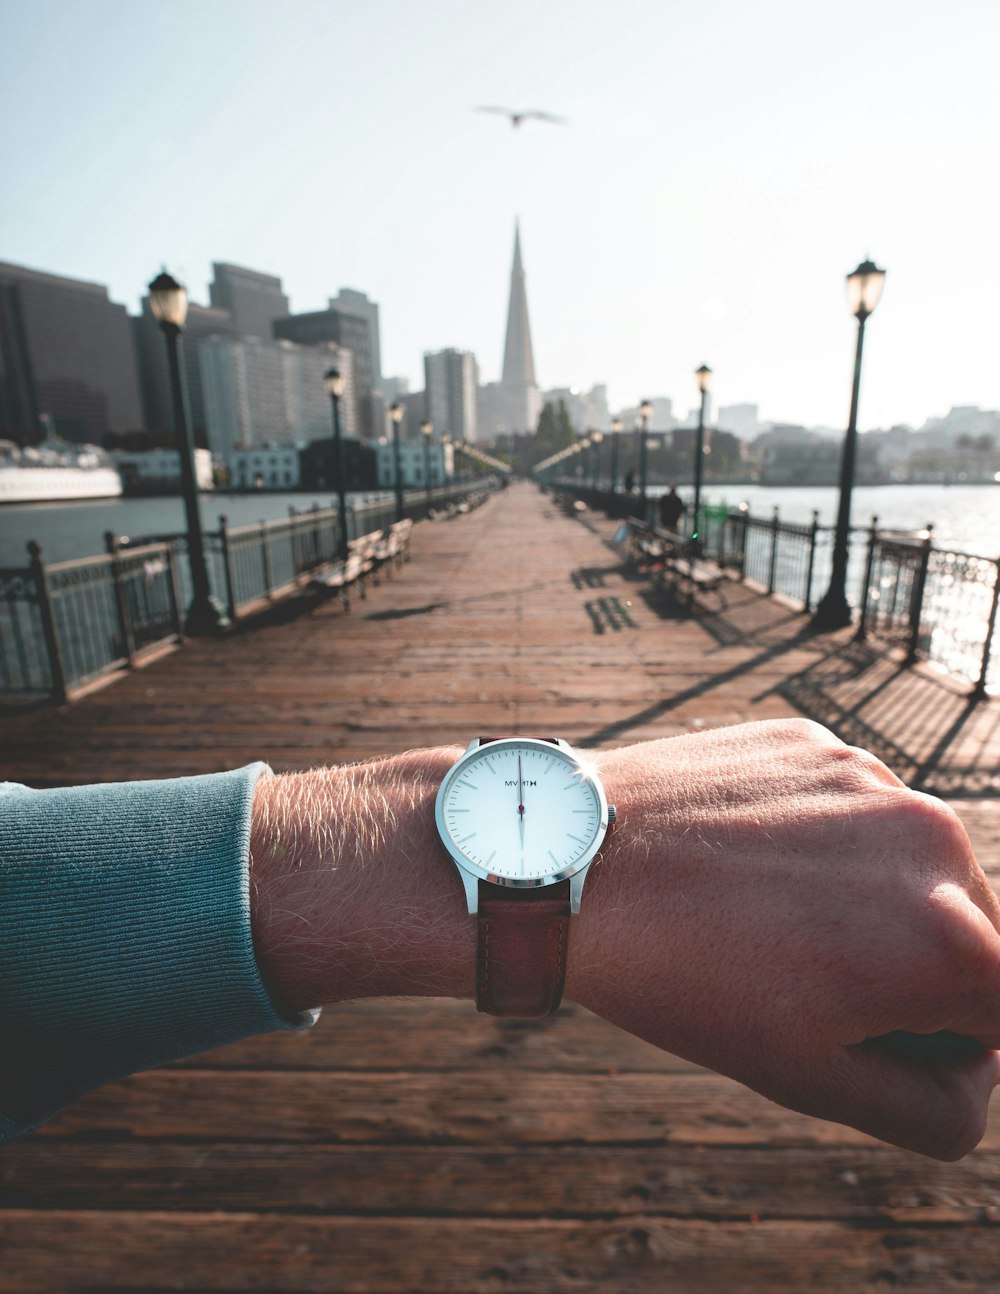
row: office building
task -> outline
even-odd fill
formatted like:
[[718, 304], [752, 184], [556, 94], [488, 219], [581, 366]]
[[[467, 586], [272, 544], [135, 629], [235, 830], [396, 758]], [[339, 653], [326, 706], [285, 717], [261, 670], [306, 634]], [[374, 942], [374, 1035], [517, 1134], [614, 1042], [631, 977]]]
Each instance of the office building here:
[[323, 380], [327, 368], [337, 367], [345, 379], [345, 395], [341, 402], [343, 435], [356, 434], [351, 417], [353, 380], [350, 352], [334, 346], [304, 347], [252, 337], [238, 338], [214, 336], [201, 341], [199, 349], [209, 447], [228, 464], [236, 449], [250, 449], [268, 445], [294, 445], [332, 434], [332, 411]]
[[332, 343], [350, 350], [353, 355], [353, 415], [363, 434], [369, 437], [379, 434], [372, 402], [374, 387], [374, 362], [371, 327], [369, 321], [360, 315], [332, 308], [326, 310], [292, 315], [274, 320], [273, 333], [276, 338], [285, 339], [306, 346], [325, 346]]
[[542, 403], [536, 377], [526, 291], [526, 278], [522, 261], [519, 226], [516, 224], [502, 373], [499, 389], [488, 398], [494, 422], [502, 424], [497, 429], [516, 433], [535, 430]]
[[226, 311], [230, 315], [237, 334], [270, 340], [272, 336], [272, 320], [290, 314], [289, 298], [283, 293], [280, 278], [247, 268], [226, 263], [213, 263], [213, 280], [210, 286], [210, 300], [213, 307]]
[[751, 439], [760, 429], [758, 405], [749, 403], [740, 403], [727, 406], [720, 406], [718, 413], [718, 423], [721, 428], [731, 432], [742, 439]]
[[[142, 300], [141, 314], [131, 320], [141, 385], [145, 428], [175, 434], [176, 419], [168, 365], [165, 339], [159, 321], [153, 316], [147, 297]], [[199, 350], [200, 342], [211, 336], [236, 338], [236, 329], [229, 311], [189, 302], [180, 348], [189, 422], [196, 444], [207, 445], [207, 425]]]
[[438, 436], [445, 434], [472, 442], [477, 439], [477, 404], [478, 368], [474, 355], [470, 352], [453, 349], [424, 354], [426, 404], [427, 416]]
[[106, 286], [63, 277], [9, 264], [0, 264], [0, 435], [21, 443], [41, 438], [44, 416], [48, 427], [59, 436], [78, 443], [102, 443], [109, 432], [135, 431], [143, 425], [138, 369], [127, 309], [110, 301]]
[[329, 308], [344, 313], [354, 315], [366, 321], [369, 328], [371, 359], [371, 379], [373, 389], [383, 389], [381, 365], [379, 306], [368, 298], [364, 292], [348, 288], [342, 288], [336, 298], [330, 298], [328, 302]]

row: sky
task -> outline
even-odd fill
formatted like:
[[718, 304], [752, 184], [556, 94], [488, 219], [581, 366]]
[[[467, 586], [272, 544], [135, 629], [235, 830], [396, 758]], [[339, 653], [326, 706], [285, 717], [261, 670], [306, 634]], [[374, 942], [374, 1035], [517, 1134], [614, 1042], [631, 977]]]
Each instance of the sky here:
[[[755, 402], [765, 419], [838, 427], [846, 423], [857, 324], [847, 311], [843, 278], [868, 255], [887, 271], [884, 295], [866, 330], [860, 426], [920, 423], [961, 403], [1000, 409], [1000, 166], [1000, 4], [988, 0], [364, 0], [0, 0], [0, 260], [108, 284], [113, 299], [136, 309], [145, 285], [164, 264], [204, 303], [215, 259], [279, 274], [295, 312], [322, 308], [342, 285], [362, 289], [381, 304], [383, 370], [422, 386], [422, 352], [452, 345], [476, 352], [483, 382], [499, 378], [515, 218], [519, 217], [538, 379], [543, 387], [607, 384], [613, 408], [668, 394], [681, 414], [698, 399], [692, 370], [709, 363], [718, 403]], [[568, 124], [510, 124], [476, 105], [544, 109]]]

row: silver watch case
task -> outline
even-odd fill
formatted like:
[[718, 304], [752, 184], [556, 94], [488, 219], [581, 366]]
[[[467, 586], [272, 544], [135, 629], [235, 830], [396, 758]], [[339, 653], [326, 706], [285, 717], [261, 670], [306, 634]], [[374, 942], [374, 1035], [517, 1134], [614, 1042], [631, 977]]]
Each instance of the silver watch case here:
[[[473, 739], [442, 781], [436, 800], [435, 821], [441, 841], [458, 869], [465, 889], [469, 914], [477, 914], [479, 909], [479, 880], [503, 887], [522, 889], [540, 888], [569, 880], [571, 913], [578, 913], [588, 870], [601, 849], [609, 824], [615, 820], [615, 809], [608, 804], [603, 786], [595, 772], [587, 767], [576, 751], [563, 738], [551, 741], [515, 736], [485, 743], [479, 738]], [[600, 819], [594, 840], [582, 857], [572, 867], [538, 878], [524, 879], [500, 877], [471, 862], [455, 846], [444, 823], [443, 808], [446, 792], [453, 781], [462, 774], [467, 764], [484, 744], [501, 748], [505, 745], [527, 746], [546, 751], [554, 745], [564, 754], [568, 754], [595, 791], [599, 803]]]

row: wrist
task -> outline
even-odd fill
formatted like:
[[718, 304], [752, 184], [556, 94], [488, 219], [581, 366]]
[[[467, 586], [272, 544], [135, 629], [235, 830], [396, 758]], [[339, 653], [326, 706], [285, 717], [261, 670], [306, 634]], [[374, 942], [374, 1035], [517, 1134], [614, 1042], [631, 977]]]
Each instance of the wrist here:
[[371, 763], [261, 779], [255, 791], [251, 841], [251, 915], [257, 959], [268, 987], [289, 1008], [299, 1010], [324, 1003], [371, 996], [443, 995], [461, 997], [473, 995], [475, 932], [466, 912], [461, 888], [437, 838], [433, 804], [441, 780], [459, 753], [455, 748], [437, 748]]

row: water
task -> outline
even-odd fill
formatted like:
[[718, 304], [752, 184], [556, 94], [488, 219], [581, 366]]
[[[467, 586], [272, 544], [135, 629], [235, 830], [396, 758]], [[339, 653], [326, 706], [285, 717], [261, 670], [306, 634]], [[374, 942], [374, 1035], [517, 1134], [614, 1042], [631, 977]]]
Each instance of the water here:
[[[44, 561], [50, 562], [105, 552], [104, 533], [110, 529], [120, 535], [142, 535], [182, 533], [187, 529], [182, 498], [173, 496], [95, 501], [20, 504], [7, 506], [0, 510], [0, 566], [20, 567], [28, 564], [26, 545], [31, 540], [41, 543]], [[201, 497], [201, 512], [204, 529], [217, 530], [219, 515], [226, 515], [232, 527], [288, 517], [290, 506], [302, 511], [316, 503], [323, 507], [336, 506], [336, 498], [324, 491], [313, 495], [306, 493], [266, 493], [250, 495], [215, 494]], [[370, 493], [352, 493], [347, 496], [349, 505], [376, 496]]]
[[[919, 530], [934, 523], [934, 546], [994, 558], [1000, 556], [1000, 485], [967, 485], [947, 486], [929, 485], [869, 486], [855, 487], [852, 496], [852, 526], [867, 526], [876, 514], [882, 529]], [[809, 523], [816, 508], [821, 525], [835, 525], [839, 496], [837, 487], [778, 487], [757, 485], [711, 486], [703, 493], [707, 503], [725, 502], [734, 506], [746, 501], [753, 516], [770, 517], [776, 505], [783, 521]], [[679, 491], [690, 505], [691, 490]]]

